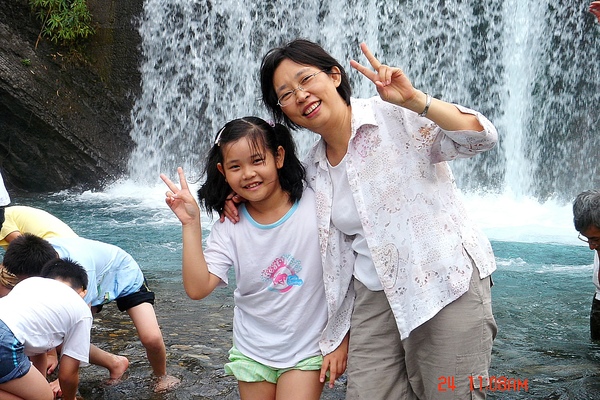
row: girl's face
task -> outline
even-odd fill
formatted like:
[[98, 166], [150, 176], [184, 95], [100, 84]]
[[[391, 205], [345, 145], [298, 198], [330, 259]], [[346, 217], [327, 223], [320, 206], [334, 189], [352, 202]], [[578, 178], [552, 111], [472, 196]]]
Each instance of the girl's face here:
[[[321, 70], [314, 66], [298, 64], [288, 59], [284, 59], [275, 70], [273, 77], [273, 85], [278, 98], [288, 92], [293, 91], [291, 102], [281, 107], [284, 114], [293, 122], [316, 133], [321, 133], [327, 124], [339, 116], [338, 112], [348, 107], [336, 89], [341, 81], [341, 74], [317, 73]], [[310, 84], [302, 90], [297, 89], [309, 77]], [[339, 72], [335, 66], [331, 72]]]
[[234, 142], [228, 143], [223, 145], [223, 163], [216, 165], [220, 172], [224, 175], [227, 182], [234, 191], [246, 199], [250, 202], [265, 202], [272, 198], [273, 194], [283, 191], [280, 184], [277, 170], [283, 166], [284, 158], [284, 150], [280, 145], [275, 158], [271, 152], [266, 149], [254, 149], [250, 141], [245, 137]]

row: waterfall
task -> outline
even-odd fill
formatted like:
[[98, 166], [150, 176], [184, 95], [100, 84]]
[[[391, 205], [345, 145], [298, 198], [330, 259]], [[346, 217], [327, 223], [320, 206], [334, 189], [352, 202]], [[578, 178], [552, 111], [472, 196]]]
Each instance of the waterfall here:
[[[219, 128], [230, 119], [252, 114], [270, 119], [260, 100], [258, 73], [261, 58], [269, 49], [300, 36], [318, 42], [347, 68], [356, 98], [376, 95], [373, 85], [348, 65], [351, 58], [365, 63], [358, 44], [364, 40], [382, 62], [403, 68], [415, 87], [448, 101], [455, 102], [480, 111], [495, 123], [501, 140], [496, 149], [472, 159], [452, 162], [459, 188], [468, 191], [509, 192], [517, 196], [532, 196], [542, 201], [550, 198], [571, 199], [582, 190], [600, 186], [598, 161], [600, 139], [598, 135], [600, 96], [600, 26], [588, 12], [589, 0], [442, 0], [438, 2], [367, 0], [343, 0], [336, 2], [309, 0], [258, 1], [146, 0], [140, 24], [144, 60], [141, 66], [143, 89], [132, 111], [132, 136], [137, 146], [129, 161], [131, 178], [144, 182], [155, 182], [160, 172], [172, 174], [180, 164], [193, 176], [199, 178], [203, 158]], [[315, 139], [315, 135], [300, 131], [295, 134], [304, 152]]]

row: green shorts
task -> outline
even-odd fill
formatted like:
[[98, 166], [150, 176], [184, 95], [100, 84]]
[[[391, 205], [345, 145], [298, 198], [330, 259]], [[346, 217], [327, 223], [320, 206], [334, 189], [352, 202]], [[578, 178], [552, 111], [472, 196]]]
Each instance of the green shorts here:
[[322, 365], [323, 359], [321, 355], [310, 357], [301, 361], [292, 367], [279, 369], [270, 367], [260, 363], [244, 355], [234, 346], [229, 350], [229, 358], [230, 362], [225, 364], [224, 368], [227, 375], [233, 375], [238, 381], [247, 382], [259, 382], [266, 381], [270, 383], [276, 384], [280, 376], [284, 373], [291, 370], [298, 370], [307, 371], [320, 370]]

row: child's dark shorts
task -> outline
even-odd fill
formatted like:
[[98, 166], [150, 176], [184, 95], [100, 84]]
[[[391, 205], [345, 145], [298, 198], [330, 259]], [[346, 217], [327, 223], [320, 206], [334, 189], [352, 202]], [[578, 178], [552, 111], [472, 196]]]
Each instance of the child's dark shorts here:
[[31, 364], [28, 358], [24, 353], [24, 348], [23, 344], [19, 342], [12, 332], [4, 322], [0, 320], [0, 384], [19, 378], [27, 374], [31, 368]]
[[150, 291], [147, 285], [146, 279], [141, 287], [138, 291], [123, 297], [115, 299], [119, 310], [122, 312], [134, 307], [143, 303], [147, 303], [154, 304], [155, 296], [154, 292]]
[[[116, 301], [118, 308], [122, 312], [134, 307], [143, 303], [147, 303], [154, 304], [155, 296], [154, 292], [150, 291], [147, 285], [146, 279], [142, 285], [139, 290], [135, 292], [125, 296], [117, 298]], [[99, 313], [102, 309], [104, 304], [92, 306], [95, 308], [95, 312]]]

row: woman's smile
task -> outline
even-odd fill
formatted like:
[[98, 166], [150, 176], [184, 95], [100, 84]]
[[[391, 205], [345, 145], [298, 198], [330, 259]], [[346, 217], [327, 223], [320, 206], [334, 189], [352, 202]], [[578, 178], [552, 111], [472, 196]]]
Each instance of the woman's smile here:
[[320, 99], [319, 101], [317, 101], [312, 103], [304, 109], [303, 114], [304, 116], [308, 116], [320, 107], [321, 103]]

